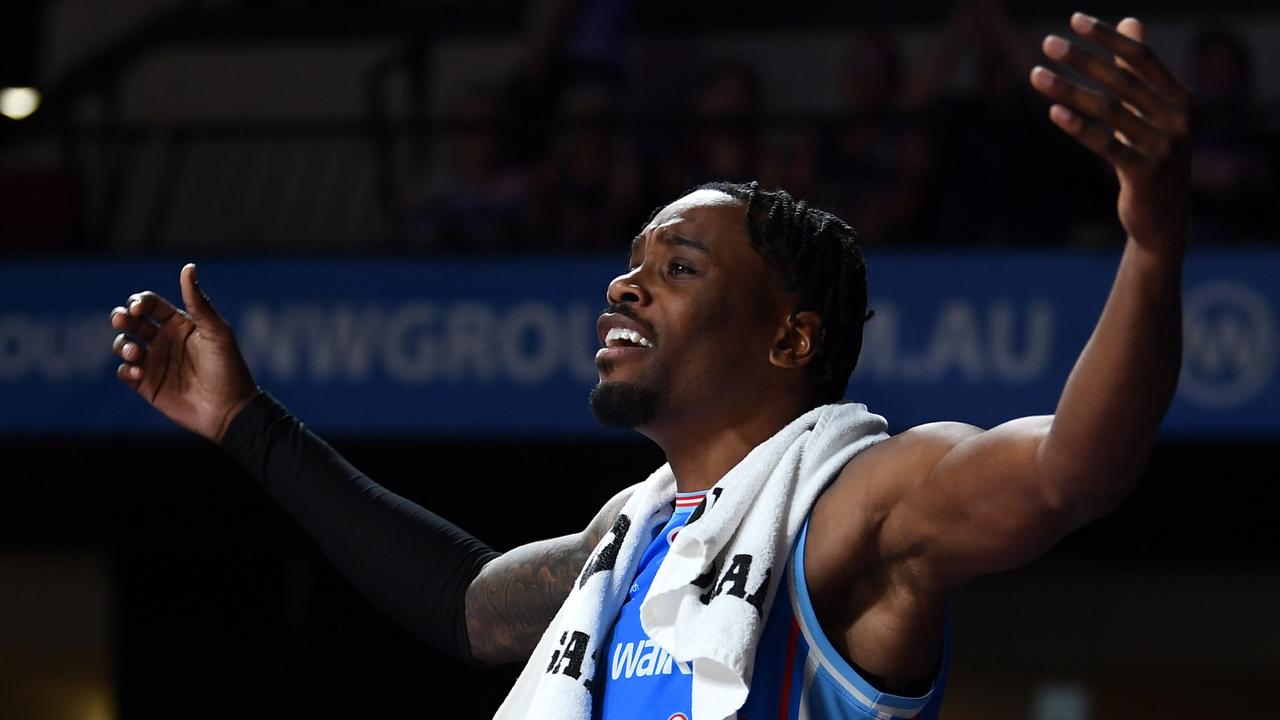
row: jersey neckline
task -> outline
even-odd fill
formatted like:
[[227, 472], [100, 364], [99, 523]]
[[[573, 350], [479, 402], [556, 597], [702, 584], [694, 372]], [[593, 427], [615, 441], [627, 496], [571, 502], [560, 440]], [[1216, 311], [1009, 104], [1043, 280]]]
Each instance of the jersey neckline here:
[[708, 490], [683, 492], [677, 492], [674, 499], [674, 508], [676, 512], [691, 511], [697, 507], [703, 500], [707, 494]]

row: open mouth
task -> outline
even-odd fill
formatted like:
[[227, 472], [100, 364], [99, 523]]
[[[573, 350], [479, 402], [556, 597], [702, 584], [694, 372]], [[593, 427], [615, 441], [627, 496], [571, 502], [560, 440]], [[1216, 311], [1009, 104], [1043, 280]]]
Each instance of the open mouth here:
[[605, 337], [605, 348], [630, 347], [634, 347], [653, 348], [653, 344], [639, 332], [629, 328], [616, 327], [609, 329]]
[[639, 361], [653, 357], [652, 353], [657, 352], [654, 332], [649, 325], [638, 318], [620, 311], [602, 313], [597, 322], [597, 331], [602, 347], [597, 351], [595, 359], [602, 373], [608, 372], [614, 363]]

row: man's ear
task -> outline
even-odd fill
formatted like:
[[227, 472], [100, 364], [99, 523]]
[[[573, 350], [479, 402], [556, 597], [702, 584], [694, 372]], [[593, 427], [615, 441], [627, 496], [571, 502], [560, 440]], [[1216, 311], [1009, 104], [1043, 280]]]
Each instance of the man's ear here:
[[792, 311], [779, 329], [770, 353], [770, 362], [777, 367], [786, 368], [802, 367], [810, 362], [816, 354], [821, 330], [821, 319], [818, 313], [811, 311], [796, 312]]

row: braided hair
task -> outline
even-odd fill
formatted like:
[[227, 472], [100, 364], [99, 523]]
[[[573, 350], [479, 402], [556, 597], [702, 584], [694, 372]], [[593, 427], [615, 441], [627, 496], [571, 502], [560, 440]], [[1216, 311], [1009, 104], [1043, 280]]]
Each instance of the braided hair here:
[[722, 182], [705, 183], [697, 188], [722, 192], [742, 202], [746, 207], [745, 218], [750, 244], [768, 262], [783, 273], [787, 281], [787, 290], [800, 296], [792, 314], [807, 310], [817, 312], [821, 319], [815, 359], [809, 366], [813, 385], [815, 405], [837, 402], [843, 397], [861, 351], [864, 324], [874, 314], [867, 312], [866, 264], [859, 245], [856, 231], [837, 217], [796, 200], [784, 190], [764, 191], [755, 181], [746, 184]]

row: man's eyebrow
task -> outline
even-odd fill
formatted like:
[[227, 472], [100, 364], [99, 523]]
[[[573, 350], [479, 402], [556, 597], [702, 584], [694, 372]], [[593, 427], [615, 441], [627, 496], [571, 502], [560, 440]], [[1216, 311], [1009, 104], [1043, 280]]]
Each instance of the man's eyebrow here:
[[709, 247], [703, 242], [672, 233], [660, 236], [659, 240], [665, 244], [689, 247], [706, 255], [710, 255]]
[[[672, 233], [663, 233], [658, 236], [658, 241], [668, 245], [682, 246], [688, 247], [707, 255], [710, 255], [709, 247], [701, 241], [693, 239], [680, 235]], [[639, 246], [643, 241], [643, 233], [640, 233], [632, 240], [629, 252], [629, 257], [633, 257]]]

